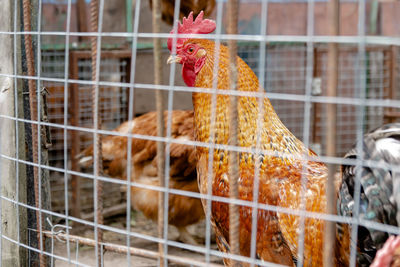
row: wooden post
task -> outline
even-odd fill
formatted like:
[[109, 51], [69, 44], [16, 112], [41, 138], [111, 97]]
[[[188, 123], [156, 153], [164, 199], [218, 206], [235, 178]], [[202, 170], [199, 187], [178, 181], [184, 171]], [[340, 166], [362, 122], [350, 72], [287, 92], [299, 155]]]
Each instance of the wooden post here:
[[[87, 8], [85, 0], [77, 0], [77, 11], [78, 27], [78, 31], [81, 32], [88, 32], [88, 27], [87, 12]], [[88, 42], [89, 40], [90, 39], [86, 36], [79, 36], [79, 41], [82, 42]]]
[[[398, 66], [397, 58], [398, 54], [398, 47], [394, 46], [391, 46], [390, 49], [384, 52], [384, 60], [386, 60], [385, 65], [388, 70], [389, 74], [388, 82], [388, 86], [384, 88], [385, 97], [389, 99], [396, 99], [396, 93], [398, 85], [397, 84]], [[393, 108], [384, 108], [384, 123], [392, 123], [396, 121], [396, 120], [400, 118], [400, 112]]]
[[[312, 105], [312, 132], [311, 139], [314, 145], [315, 144], [322, 144], [320, 136], [318, 136], [318, 131], [317, 126], [320, 121], [320, 119], [317, 114], [320, 114], [321, 105], [319, 103], [313, 102]], [[321, 52], [317, 49], [319, 48], [314, 47], [313, 54], [313, 79], [318, 78], [316, 77], [321, 77], [319, 62], [321, 56]]]
[[[338, 43], [328, 43], [328, 60], [327, 73], [328, 77], [327, 92], [327, 96], [332, 97], [337, 97], [338, 75]], [[336, 128], [337, 104], [328, 104], [327, 107], [327, 133], [326, 131], [327, 156], [334, 157], [336, 156]], [[323, 256], [324, 266], [333, 266], [335, 242], [335, 223], [326, 221], [325, 225], [324, 246], [324, 258]], [[328, 164], [328, 178], [326, 186], [327, 206], [327, 213], [331, 214], [335, 214], [336, 205], [335, 200], [335, 193], [334, 178], [336, 169], [334, 164]], [[333, 36], [339, 35], [339, 9], [340, 7], [339, 0], [330, 0], [328, 4], [329, 34]]]
[[[17, 125], [15, 121], [0, 116], [0, 195], [26, 204], [26, 173], [23, 164], [19, 164], [14, 161], [6, 159], [3, 156], [26, 159], [23, 156], [25, 152], [24, 132], [23, 127], [18, 127], [18, 136], [16, 136], [17, 130]], [[27, 239], [27, 220], [26, 209], [17, 206], [6, 200], [0, 199], [0, 211], [1, 227], [0, 234], [21, 242], [25, 244]], [[15, 95], [14, 80], [8, 77], [0, 77], [0, 115], [15, 117], [15, 108], [18, 108], [18, 113], [22, 115], [21, 94], [22, 87], [20, 82], [18, 83], [17, 96]], [[14, 52], [14, 40], [12, 35], [2, 34], [0, 37], [0, 68], [2, 73], [7, 74], [14, 74], [14, 53], [17, 53], [17, 70], [21, 71], [21, 52], [19, 48], [21, 44], [19, 35], [17, 38], [17, 50]], [[0, 249], [1, 257], [0, 266], [28, 266], [27, 250], [2, 238]], [[14, 30], [14, 0], [0, 0], [0, 24], [3, 31], [10, 32]], [[17, 169], [18, 167], [19, 181], [18, 188], [16, 182]], [[18, 30], [20, 26], [20, 19], [16, 17]], [[19, 143], [18, 152], [16, 143], [18, 139]], [[18, 200], [16, 192], [19, 187]], [[15, 102], [15, 97], [19, 98]], [[18, 107], [14, 106], [17, 102]]]
[[[163, 64], [161, 60], [162, 56], [161, 38], [153, 38], [154, 52], [154, 85], [162, 85], [162, 74]], [[155, 94], [156, 98], [157, 122], [157, 136], [164, 137], [165, 135], [164, 108], [164, 94], [162, 90], [156, 90]], [[165, 143], [161, 142], [157, 142], [157, 173], [160, 187], [166, 187], [164, 170], [165, 164]], [[160, 0], [152, 0], [153, 7], [152, 14], [152, 29], [153, 33], [161, 33], [161, 4]], [[158, 236], [161, 240], [164, 236], [164, 213], [169, 211], [164, 209], [164, 192], [159, 191], [158, 198]], [[168, 265], [165, 257], [166, 249], [162, 243], [159, 243], [158, 247], [159, 255], [159, 266], [163, 267]]]

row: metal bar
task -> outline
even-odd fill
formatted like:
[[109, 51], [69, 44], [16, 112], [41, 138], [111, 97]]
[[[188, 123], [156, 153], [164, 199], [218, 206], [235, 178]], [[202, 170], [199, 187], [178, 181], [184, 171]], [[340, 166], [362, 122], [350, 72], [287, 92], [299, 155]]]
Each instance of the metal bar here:
[[[219, 89], [218, 94], [223, 95], [231, 95], [253, 97], [267, 97], [271, 100], [283, 100], [303, 102], [309, 101], [315, 103], [335, 103], [345, 105], [360, 105], [372, 107], [393, 107], [397, 108], [400, 104], [400, 100], [380, 99], [361, 99], [357, 97], [343, 97], [339, 96], [335, 97], [321, 96], [311, 96], [309, 99], [303, 94], [273, 93], [272, 92], [266, 93], [262, 92], [242, 91], [220, 90]], [[134, 88], [157, 90], [174, 90], [178, 92], [196, 92], [210, 94], [215, 94], [218, 90], [207, 88], [178, 86], [160, 85], [156, 86], [152, 84], [133, 83]], [[91, 81], [55, 78], [43, 78], [42, 76], [41, 81], [75, 83], [85, 85], [92, 85], [96, 83]], [[112, 86], [129, 87], [130, 83], [99, 81], [98, 84], [102, 86]], [[0, 77], [6, 77], [37, 80], [37, 77], [33, 76], [15, 75], [0, 73]], [[92, 132], [94, 131], [86, 128], [82, 128], [79, 130]], [[24, 120], [30, 122], [35, 124], [35, 121]], [[106, 134], [113, 134], [109, 130]], [[54, 127], [60, 127], [56, 124], [53, 124]]]
[[[101, 118], [99, 106], [99, 99], [100, 89], [98, 84], [100, 73], [100, 69], [101, 37], [93, 37], [91, 40], [91, 55], [92, 81], [96, 82], [92, 88], [92, 107], [94, 127], [95, 130], [101, 129]], [[95, 188], [94, 197], [95, 215], [94, 219], [95, 223], [96, 251], [97, 267], [102, 266], [102, 258], [101, 256], [103, 252], [99, 243], [102, 242], [103, 232], [101, 228], [98, 228], [98, 224], [103, 224], [103, 181], [96, 179], [94, 181]], [[102, 136], [96, 132], [94, 134], [94, 174], [97, 178], [103, 172], [102, 159]], [[91, 30], [94, 32], [101, 32], [101, 19], [99, 19], [99, 13], [102, 18], [102, 10], [99, 11], [99, 4], [98, 0], [91, 0], [90, 6], [91, 18]]]
[[[68, 148], [67, 150], [68, 144], [68, 134], [67, 130], [65, 126], [68, 125], [68, 105], [69, 107], [68, 98], [69, 94], [68, 89], [69, 67], [69, 60], [64, 60], [64, 82], [63, 80], [64, 97], [63, 128], [64, 162], [63, 160], [64, 167], [64, 197], [65, 217], [66, 233], [68, 236], [69, 232], [69, 227], [68, 229], [69, 221], [69, 204], [68, 179], [68, 175], [66, 172], [68, 169]], [[70, 33], [71, 11], [72, 0], [68, 0], [67, 7], [66, 30], [67, 34], [65, 40], [65, 50], [64, 59], [69, 59], [70, 46], [69, 48], [70, 35], [67, 33]], [[67, 252], [67, 257], [69, 262], [71, 261], [70, 254], [70, 246], [68, 238], [66, 244]]]
[[[115, 58], [125, 58], [130, 59], [132, 52], [131, 50], [106, 50], [101, 52], [101, 57], [102, 59]], [[85, 50], [74, 50], [76, 51], [71, 51], [71, 54], [73, 54], [80, 59], [91, 59], [92, 55], [91, 56], [91, 51]]]
[[[159, 258], [159, 253], [149, 250], [131, 247], [109, 243], [102, 242], [101, 244], [105, 251], [110, 251], [118, 253], [129, 253], [132, 255], [149, 258], [151, 259], [155, 259]], [[217, 264], [206, 264], [203, 262], [180, 256], [169, 255], [165, 255], [165, 256], [169, 262], [174, 263], [181, 264], [185, 265], [190, 264], [197, 266], [224, 267], [223, 265]], [[78, 244], [83, 245], [95, 247], [96, 245], [96, 241], [92, 239], [88, 238], [84, 238], [79, 236], [73, 235], [69, 235], [69, 240]], [[46, 237], [53, 238], [55, 237], [62, 240], [66, 240], [67, 235], [63, 233], [58, 233], [55, 235], [50, 231], [45, 231], [43, 232]]]
[[[337, 97], [338, 77], [338, 63], [339, 51], [337, 43], [332, 42], [328, 44], [327, 78], [328, 78], [327, 87], [327, 95], [330, 97]], [[327, 104], [327, 111], [326, 146], [327, 153], [326, 151], [327, 156], [336, 157], [336, 132], [337, 124], [336, 120], [337, 112], [337, 104]], [[324, 241], [324, 251], [323, 258], [324, 266], [333, 266], [334, 262], [335, 238], [335, 222], [325, 222]], [[326, 196], [327, 214], [336, 214], [335, 191], [334, 178], [336, 171], [336, 166], [332, 164], [328, 164], [328, 178], [326, 184]], [[328, 4], [329, 34], [332, 35], [339, 35], [340, 5], [339, 0], [330, 0]]]
[[[215, 143], [216, 135], [215, 136], [216, 126], [216, 108], [218, 88], [217, 87], [218, 80], [217, 78], [219, 70], [220, 54], [220, 48], [221, 40], [216, 38], [215, 43], [215, 47], [214, 58], [215, 60], [213, 68], [213, 77], [212, 90], [213, 92], [211, 96], [211, 105], [210, 128], [210, 133], [208, 143], [209, 150], [207, 166], [208, 164], [207, 183], [207, 199], [206, 204], [204, 209], [205, 213], [206, 223], [206, 242], [205, 247], [206, 251], [205, 258], [207, 263], [210, 263], [211, 239], [212, 201], [208, 200], [213, 197], [213, 193], [212, 189], [214, 172], [213, 164]], [[219, 1], [217, 5], [216, 36], [220, 36], [222, 29], [222, 20], [223, 2]]]
[[[214, 34], [207, 35], [207, 39], [214, 40], [218, 38], [224, 40], [250, 41], [255, 42], [265, 41], [266, 42], [287, 42], [292, 44], [300, 42], [327, 43], [333, 42], [351, 44], [357, 43], [361, 41], [361, 36], [343, 36], [315, 35], [311, 36], [303, 35], [267, 35], [263, 36], [257, 35], [238, 35], [222, 34], [218, 37]], [[151, 33], [137, 33], [115, 32], [90, 32], [86, 33], [74, 32], [70, 32], [70, 35], [77, 36], [100, 37], [106, 36], [109, 37], [123, 37], [156, 38], [168, 38], [172, 36], [168, 33], [161, 33], [157, 34]], [[400, 45], [400, 37], [378, 36], [364, 36], [365, 44], [378, 45]], [[33, 35], [39, 35], [39, 34], [51, 36], [66, 36], [66, 32], [54, 31], [43, 31], [40, 33], [36, 31], [22, 31], [15, 34], [22, 35], [28, 34]], [[180, 37], [184, 38], [189, 37], [195, 39], [200, 39], [204, 38], [204, 34], [180, 34]], [[13, 32], [0, 31], [0, 35], [14, 35]]]
[[[258, 210], [259, 193], [260, 181], [261, 159], [260, 155], [261, 147], [261, 136], [265, 111], [263, 107], [264, 98], [258, 98], [258, 103], [259, 111], [257, 119], [256, 140], [256, 148], [254, 173], [253, 196], [253, 202], [254, 206], [252, 210], [252, 214], [250, 248], [250, 256], [252, 259], [256, 259], [257, 250]], [[260, 53], [259, 74], [259, 86], [258, 90], [261, 92], [264, 92], [264, 88], [266, 72], [265, 73], [266, 67], [266, 42], [260, 42], [259, 53]], [[261, 22], [260, 35], [267, 35], [268, 10], [268, 0], [261, 3]], [[254, 262], [249, 266], [254, 267]]]
[[[387, 47], [387, 45], [368, 45], [370, 46], [366, 46], [365, 49], [368, 52], [373, 52], [390, 51], [390, 48]], [[356, 53], [358, 52], [358, 48], [357, 46], [353, 44], [348, 44], [350, 45], [342, 46], [338, 46], [339, 53], [342, 52], [352, 52]], [[316, 47], [316, 50], [319, 52], [324, 53], [328, 53], [329, 51], [329, 42], [327, 47], [326, 45]]]
[[[28, 74], [30, 76], [35, 76], [35, 67], [33, 49], [32, 36], [28, 34], [24, 36], [24, 42], [26, 55]], [[30, 112], [31, 120], [36, 121], [38, 120], [37, 115], [37, 109], [35, 105], [35, 100], [38, 101], [36, 98], [36, 84], [34, 80], [29, 80], [28, 83], [29, 88], [29, 92]], [[23, 18], [24, 28], [27, 32], [31, 31], [31, 25], [32, 21], [31, 16], [31, 4], [30, 0], [23, 0]], [[32, 143], [33, 163], [38, 163], [38, 125], [34, 124], [36, 125], [32, 125]], [[36, 220], [37, 234], [38, 246], [41, 251], [43, 251], [43, 245], [40, 226], [41, 226], [41, 213], [38, 209], [36, 212]], [[34, 166], [34, 181], [35, 203], [36, 206], [39, 206], [39, 185], [38, 168]], [[39, 258], [40, 266], [45, 266], [45, 262], [44, 255], [40, 252]]]
[[[128, 64], [129, 68], [129, 76], [127, 75], [129, 80], [128, 103], [128, 121], [132, 121], [134, 117], [135, 113], [135, 92], [133, 84], [134, 84], [136, 76], [135, 74], [137, 47], [137, 38], [132, 38], [131, 53], [130, 64]], [[131, 188], [132, 187], [128, 186], [126, 196], [127, 205], [126, 210], [126, 229], [128, 233], [131, 229]], [[137, 0], [135, 3], [135, 18], [133, 28], [133, 30], [136, 34], [138, 32], [141, 0]], [[127, 181], [132, 182], [133, 176], [135, 169], [133, 164], [127, 164], [126, 173]], [[127, 162], [132, 162], [132, 138], [128, 138], [127, 145]], [[129, 234], [126, 237], [126, 245], [130, 248], [131, 239]], [[130, 261], [131, 254], [127, 252], [127, 266], [131, 267]], [[128, 132], [130, 134], [133, 129], [131, 127]]]
[[[69, 232], [69, 202], [68, 179], [68, 175], [66, 171], [68, 170], [68, 162], [69, 158], [68, 151], [68, 133], [66, 127], [68, 124], [68, 107], [69, 105], [68, 100], [69, 92], [68, 88], [69, 68], [69, 60], [65, 60], [69, 58], [70, 46], [69, 48], [70, 37], [71, 11], [72, 0], [68, 0], [66, 24], [66, 32], [67, 34], [65, 38], [64, 71], [64, 79], [63, 83], [64, 95], [64, 101], [63, 124], [63, 128], [64, 162], [63, 160], [64, 168], [64, 196], [65, 218], [65, 224], [67, 227], [65, 231], [68, 236]], [[70, 253], [70, 246], [68, 238], [67, 239], [66, 246], [68, 262], [72, 261], [71, 260]]]
[[356, 127], [357, 125], [356, 146], [357, 158], [355, 166], [355, 181], [353, 197], [354, 201], [352, 216], [356, 219], [351, 226], [350, 259], [349, 266], [353, 267], [357, 266], [356, 257], [357, 257], [358, 229], [360, 222], [359, 214], [360, 210], [361, 188], [361, 181], [362, 169], [361, 167], [364, 161], [363, 139], [364, 135], [363, 131], [364, 129], [365, 110], [366, 90], [365, 70], [366, 72], [365, 49], [366, 44], [365, 39], [365, 17], [366, 3], [362, 0], [358, 0], [358, 33], [357, 37], [359, 37], [358, 44], [358, 55], [357, 59], [358, 67], [356, 71], [357, 76], [356, 79], [356, 83], [358, 91], [358, 96], [360, 99], [361, 105], [357, 106], [356, 113]]
[[[229, 205], [229, 238], [230, 252], [233, 254], [240, 254], [240, 234], [240, 220], [239, 207], [231, 202]], [[230, 150], [229, 155], [229, 195], [231, 199], [238, 199], [239, 195], [238, 185], [239, 173], [238, 153]], [[236, 96], [231, 96], [229, 100], [229, 139], [228, 144], [232, 146], [238, 146], [238, 100]], [[236, 40], [228, 40], [229, 58], [229, 74], [230, 90], [237, 90], [237, 81], [238, 77], [237, 70], [237, 45]], [[238, 0], [228, 0], [228, 34], [238, 34]], [[238, 262], [231, 260], [231, 266], [239, 266]]]
[[[164, 186], [166, 190], [167, 189], [164, 195], [164, 211], [169, 211], [169, 204], [170, 182], [170, 163], [171, 159], [170, 156], [171, 146], [171, 142], [166, 142], [165, 145], [164, 172], [164, 176], [166, 177]], [[173, 104], [174, 90], [168, 90], [167, 111], [166, 127], [165, 138], [171, 138], [172, 132], [172, 112]], [[175, 30], [179, 20], [180, 0], [175, 0], [174, 13], [174, 21], [173, 25]], [[164, 236], [164, 240], [168, 240], [168, 232], [169, 212], [164, 212], [164, 230], [163, 234]], [[174, 86], [176, 64], [173, 64], [170, 69], [169, 81], [169, 85]], [[165, 243], [164, 248], [164, 253], [168, 255], [168, 247]], [[175, 42], [173, 50], [176, 49], [176, 38], [174, 42]], [[171, 51], [174, 53], [177, 51]], [[164, 263], [167, 264], [167, 261]]]
[[[156, 86], [162, 84], [162, 72], [163, 62], [161, 61], [162, 55], [161, 38], [153, 38], [154, 50], [154, 83]], [[156, 99], [157, 121], [157, 135], [162, 138], [165, 134], [164, 113], [164, 102], [163, 91], [159, 90], [156, 90]], [[161, 142], [157, 142], [157, 173], [160, 187], [165, 187], [165, 174], [164, 176], [165, 168], [165, 143]], [[157, 34], [161, 32], [161, 5], [160, 0], [152, 0], [152, 29], [153, 33]], [[160, 191], [158, 197], [158, 234], [159, 238], [163, 238], [164, 228], [164, 207], [164, 192]], [[158, 247], [159, 251], [159, 266], [167, 266], [165, 255], [167, 247], [160, 243]]]
[[[310, 41], [306, 43], [305, 82], [305, 91], [304, 95], [305, 99], [304, 104], [303, 135], [303, 142], [305, 147], [309, 147], [310, 139], [311, 98], [314, 61], [314, 43]], [[307, 176], [309, 172], [308, 167], [308, 153], [302, 155], [302, 165], [300, 199], [300, 212], [301, 212], [299, 225], [300, 231], [298, 238], [297, 261], [297, 266], [303, 266], [304, 262], [305, 240], [306, 204], [306, 200]], [[314, 22], [315, 20], [314, 15], [315, 5], [314, 0], [309, 0], [307, 6], [307, 36], [314, 36]]]
[[[75, 217], [79, 218], [81, 217], [80, 192], [81, 190], [80, 177], [76, 175], [71, 175], [72, 201], [72, 206], [71, 215]], [[71, 104], [69, 113], [71, 114], [71, 125], [75, 126], [79, 126], [79, 84], [71, 84], [70, 89], [70, 100]], [[75, 158], [79, 154], [80, 150], [80, 135], [78, 131], [71, 131], [71, 150], [70, 155], [71, 159], [71, 169], [75, 171], [80, 172], [80, 166]], [[69, 65], [70, 69], [70, 74], [72, 79], [79, 79], [78, 60], [77, 54], [73, 53], [70, 53], [70, 61]]]
[[[103, 212], [103, 216], [106, 217], [116, 216], [117, 215], [124, 214], [125, 211], [126, 213], [127, 205], [126, 203], [122, 203], [106, 208], [104, 208]], [[94, 212], [92, 213], [88, 213], [81, 216], [83, 220], [90, 220], [94, 218], [95, 217]]]

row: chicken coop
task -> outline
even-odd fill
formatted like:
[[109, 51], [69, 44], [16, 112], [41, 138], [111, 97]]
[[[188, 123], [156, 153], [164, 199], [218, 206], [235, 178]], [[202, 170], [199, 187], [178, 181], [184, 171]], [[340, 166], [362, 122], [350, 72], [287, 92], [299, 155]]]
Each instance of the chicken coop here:
[[[400, 53], [400, 2], [396, 0], [347, 1], [331, 0], [240, 0], [183, 1], [179, 0], [0, 0], [0, 123], [0, 266], [187, 266], [369, 266], [373, 261], [380, 266], [377, 251], [400, 234]], [[400, 245], [392, 251], [387, 249], [392, 266], [400, 266]]]

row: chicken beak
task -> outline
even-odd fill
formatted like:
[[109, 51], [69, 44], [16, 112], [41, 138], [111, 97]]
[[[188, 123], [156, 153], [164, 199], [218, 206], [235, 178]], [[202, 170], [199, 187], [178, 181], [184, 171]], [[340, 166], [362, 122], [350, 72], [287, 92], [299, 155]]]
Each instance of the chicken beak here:
[[168, 58], [167, 63], [170, 64], [171, 64], [175, 62], [176, 63], [181, 63], [182, 58], [181, 57], [177, 55], [175, 56], [172, 55]]

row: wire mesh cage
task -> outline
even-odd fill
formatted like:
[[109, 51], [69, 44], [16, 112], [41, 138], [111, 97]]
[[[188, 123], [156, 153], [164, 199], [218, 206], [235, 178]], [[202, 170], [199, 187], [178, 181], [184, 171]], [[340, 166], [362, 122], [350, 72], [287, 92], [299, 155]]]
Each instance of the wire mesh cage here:
[[[0, 0], [0, 111], [0, 266], [266, 266], [368, 266], [375, 260], [376, 267], [387, 253], [393, 267], [399, 264], [400, 247], [398, 239], [400, 220], [400, 156], [400, 98], [400, 33], [396, 19], [400, 14], [400, 1], [278, 1], [228, 0], [191, 1], [17, 0]], [[387, 240], [393, 248], [375, 256]]]

